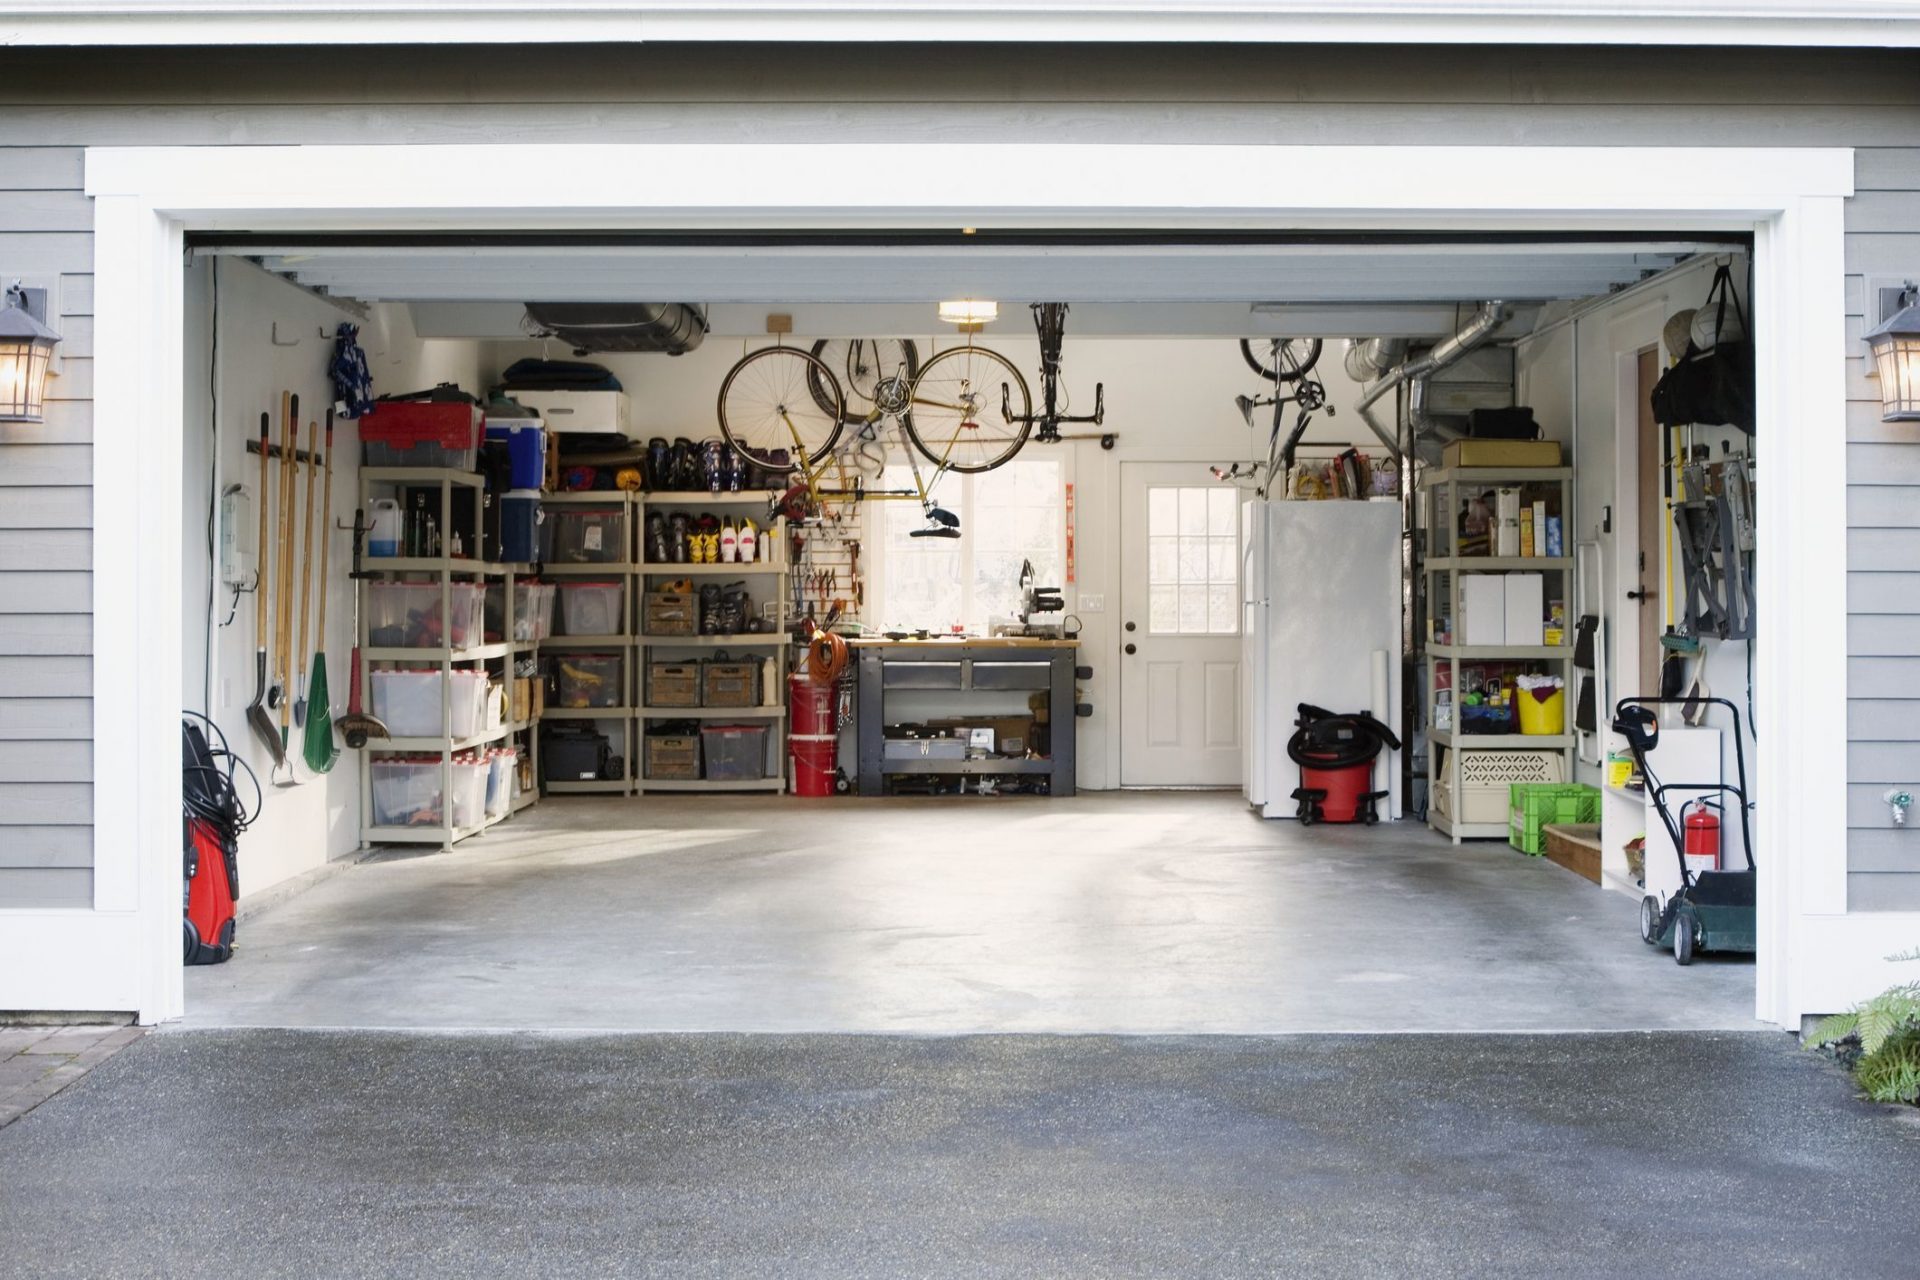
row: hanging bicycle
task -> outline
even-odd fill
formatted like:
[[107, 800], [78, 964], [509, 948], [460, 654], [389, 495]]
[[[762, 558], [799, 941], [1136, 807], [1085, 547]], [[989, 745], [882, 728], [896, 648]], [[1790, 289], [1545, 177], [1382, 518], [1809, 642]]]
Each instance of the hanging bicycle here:
[[[1237, 396], [1235, 402], [1250, 428], [1254, 427], [1254, 410], [1270, 406], [1273, 411], [1265, 463], [1263, 482], [1254, 490], [1258, 496], [1287, 496], [1297, 448], [1315, 413], [1324, 408], [1330, 418], [1336, 411], [1327, 401], [1324, 385], [1308, 375], [1321, 354], [1322, 342], [1318, 339], [1273, 338], [1256, 347], [1251, 339], [1240, 340], [1242, 355], [1250, 367], [1274, 384], [1270, 397]], [[1297, 406], [1294, 425], [1282, 438], [1287, 405]], [[1219, 478], [1230, 479], [1240, 474], [1238, 464], [1229, 472], [1213, 469]]]
[[[794, 476], [811, 506], [823, 499], [918, 500], [927, 522], [911, 536], [959, 538], [958, 518], [932, 500], [932, 490], [945, 471], [968, 469], [950, 461], [951, 449], [936, 454], [917, 433], [910, 411], [927, 370], [909, 382], [904, 355], [895, 371], [883, 374], [876, 366], [866, 396], [872, 407], [864, 416], [848, 420], [846, 398], [835, 370], [819, 356], [796, 348], [773, 346], [748, 353], [726, 374], [718, 398], [718, 418], [722, 436], [737, 454], [761, 469]], [[850, 421], [856, 430], [855, 453], [873, 449], [884, 464], [885, 452], [879, 448], [880, 426], [891, 419], [914, 480], [913, 489], [877, 489], [866, 486], [856, 459], [854, 479], [849, 483], [846, 464], [837, 447]], [[928, 407], [965, 412], [965, 404], [928, 401]], [[921, 456], [934, 464], [931, 476], [923, 474]], [[941, 362], [938, 356], [927, 365], [928, 370]]]
[[[1041, 413], [1033, 414], [1029, 406], [1017, 415], [1012, 412], [1010, 391], [1003, 387], [1003, 417], [1022, 428], [1020, 444], [1024, 444], [1027, 430], [1038, 427], [1036, 438], [1040, 443], [1056, 443], [1069, 438], [1059, 431], [1062, 424], [1081, 424], [1102, 425], [1104, 421], [1104, 383], [1096, 383], [1094, 408], [1091, 414], [1074, 416], [1064, 412], [1067, 405], [1060, 386], [1065, 324], [1069, 303], [1031, 303], [1041, 355]], [[1114, 440], [1112, 432], [1098, 435], [1103, 448], [1112, 448]], [[1019, 450], [1017, 445], [1005, 455], [1009, 458]], [[1021, 381], [1022, 399], [1026, 399], [1026, 387]]]

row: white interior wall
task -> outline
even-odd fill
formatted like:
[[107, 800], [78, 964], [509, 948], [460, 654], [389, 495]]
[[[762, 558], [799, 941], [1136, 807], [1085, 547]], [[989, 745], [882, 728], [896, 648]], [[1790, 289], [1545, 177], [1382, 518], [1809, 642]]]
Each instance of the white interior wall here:
[[[1579, 311], [1573, 319], [1519, 343], [1517, 377], [1521, 402], [1532, 405], [1547, 435], [1573, 445], [1576, 540], [1599, 542], [1603, 560], [1609, 702], [1634, 693], [1656, 693], [1654, 674], [1639, 672], [1637, 629], [1639, 605], [1624, 594], [1642, 581], [1659, 592], [1663, 627], [1677, 569], [1670, 576], [1649, 551], [1647, 572], [1640, 573], [1634, 440], [1620, 429], [1633, 426], [1635, 407], [1629, 400], [1635, 354], [1658, 339], [1666, 320], [1677, 310], [1700, 306], [1711, 284], [1718, 259], [1705, 258], [1678, 268], [1612, 300]], [[1757, 757], [1748, 710], [1747, 642], [1707, 640], [1706, 678], [1711, 692], [1738, 705], [1745, 730], [1750, 775]], [[1735, 290], [1751, 317], [1743, 259], [1734, 259]], [[1718, 452], [1722, 435], [1739, 447], [1747, 442], [1742, 432], [1730, 431], [1701, 438]], [[1578, 780], [1599, 785], [1601, 766], [1580, 764]], [[1661, 349], [1662, 370], [1678, 354]], [[1724, 777], [1734, 777], [1730, 753]]]
[[[1111, 452], [1089, 439], [1051, 447], [1071, 451], [1064, 474], [1076, 485], [1076, 582], [1064, 587], [1068, 609], [1083, 619], [1083, 660], [1095, 673], [1082, 687], [1095, 712], [1080, 724], [1079, 785], [1090, 790], [1118, 786], [1118, 711], [1121, 614], [1119, 468], [1122, 461], [1192, 462], [1196, 483], [1213, 483], [1207, 466], [1266, 457], [1266, 418], [1258, 432], [1248, 430], [1233, 398], [1262, 393], [1263, 381], [1246, 366], [1234, 340], [1163, 338], [1073, 338], [1070, 332], [1064, 349], [1064, 386], [1074, 399], [1068, 412], [1089, 412], [1095, 383], [1105, 383], [1105, 430], [1118, 436]], [[641, 434], [701, 438], [717, 433], [716, 400], [725, 373], [742, 354], [771, 340], [742, 341], [712, 340], [685, 356], [609, 355], [590, 357], [613, 370], [631, 396], [635, 427]], [[1339, 343], [1329, 341], [1315, 373], [1323, 380], [1335, 415], [1318, 417], [1305, 440], [1314, 445], [1355, 442], [1383, 452], [1352, 408], [1360, 390], [1341, 370]], [[975, 341], [1007, 355], [1025, 374], [1037, 402], [1039, 356], [1035, 339], [990, 332]], [[532, 342], [494, 344], [490, 364], [496, 372], [524, 355], [571, 356], [562, 345]], [[1026, 325], [1025, 311], [1010, 313], [997, 327], [1012, 334]], [[916, 337], [922, 357], [957, 340]], [[790, 345], [811, 346], [810, 337], [787, 337]], [[1088, 597], [1102, 597], [1103, 610], [1090, 610]]]
[[[321, 866], [359, 847], [358, 757], [345, 752], [329, 774], [315, 777], [299, 766], [298, 785], [280, 789], [269, 782], [271, 759], [247, 728], [245, 713], [254, 693], [254, 596], [243, 595], [230, 625], [214, 626], [212, 661], [207, 665], [209, 560], [205, 524], [209, 498], [233, 481], [258, 486], [258, 458], [245, 451], [263, 409], [272, 412], [274, 440], [278, 442], [280, 391], [291, 390], [301, 398], [303, 450], [306, 421], [323, 423], [332, 388], [327, 374], [335, 326], [350, 316], [240, 260], [218, 260], [218, 365], [211, 352], [215, 262], [203, 258], [187, 270], [185, 523], [183, 605], [188, 622], [183, 654], [183, 693], [189, 708], [208, 714], [261, 779], [266, 796], [261, 817], [242, 842], [241, 887], [244, 898]], [[376, 393], [408, 391], [448, 380], [480, 392], [482, 350], [478, 344], [415, 339], [405, 307], [381, 306], [361, 327]], [[337, 712], [346, 706], [353, 620], [350, 534], [335, 528], [335, 520], [351, 524], [357, 502], [359, 445], [353, 422], [336, 423], [332, 513], [322, 513], [315, 498], [314, 574], [318, 575], [318, 529], [330, 530], [327, 644], [330, 689]], [[234, 602], [232, 590], [216, 583], [212, 622], [223, 623]], [[310, 626], [319, 624], [317, 591]]]

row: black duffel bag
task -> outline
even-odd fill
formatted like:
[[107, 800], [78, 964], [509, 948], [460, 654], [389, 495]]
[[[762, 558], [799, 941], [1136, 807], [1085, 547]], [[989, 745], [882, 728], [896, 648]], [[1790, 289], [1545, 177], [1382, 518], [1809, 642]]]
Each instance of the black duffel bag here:
[[[1755, 429], [1754, 357], [1749, 327], [1733, 287], [1729, 268], [1723, 264], [1717, 271], [1700, 314], [1711, 312], [1715, 324], [1713, 345], [1703, 351], [1691, 338], [1680, 360], [1661, 377], [1650, 396], [1655, 421], [1664, 426], [1687, 424], [1731, 425], [1751, 434]], [[1735, 327], [1726, 325], [1729, 313], [1739, 322]]]

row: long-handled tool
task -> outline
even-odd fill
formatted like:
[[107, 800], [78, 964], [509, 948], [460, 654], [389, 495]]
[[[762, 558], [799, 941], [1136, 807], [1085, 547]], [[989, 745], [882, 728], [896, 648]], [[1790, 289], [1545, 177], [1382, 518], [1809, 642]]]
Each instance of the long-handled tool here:
[[333, 532], [331, 498], [331, 483], [334, 446], [334, 412], [329, 408], [325, 431], [324, 487], [321, 508], [321, 540], [319, 582], [320, 604], [305, 727], [304, 755], [309, 768], [320, 775], [329, 772], [339, 754], [334, 734], [326, 665], [329, 550]]
[[257, 499], [260, 514], [256, 555], [255, 595], [256, 683], [253, 701], [247, 710], [247, 720], [254, 733], [267, 748], [276, 768], [284, 761], [284, 748], [266, 705], [269, 693], [268, 674], [268, 592], [270, 577], [267, 550], [270, 466], [270, 412], [262, 411], [259, 440], [260, 478]]
[[[283, 392], [282, 453], [278, 560], [279, 564], [278, 578], [282, 586], [277, 600], [273, 663], [275, 674], [274, 692], [268, 700], [277, 708], [279, 734], [282, 746], [280, 764], [286, 764], [285, 748], [290, 736], [290, 681], [292, 634], [293, 541], [293, 465], [297, 439], [298, 396]], [[275, 784], [291, 786], [293, 778], [279, 776], [276, 768]]]
[[[370, 738], [386, 739], [390, 736], [387, 728], [380, 719], [364, 712], [361, 705], [362, 691], [361, 661], [359, 643], [359, 590], [355, 589], [354, 624], [355, 644], [351, 653], [349, 700], [347, 712], [338, 723], [346, 747], [357, 750], [364, 747]], [[353, 528], [353, 566], [349, 577], [357, 581], [376, 576], [362, 568], [362, 553], [364, 538], [370, 527], [365, 523], [365, 510], [356, 510]]]
[[307, 687], [309, 646], [311, 637], [309, 627], [312, 581], [313, 513], [317, 474], [317, 423], [310, 421], [307, 432], [307, 460], [305, 464], [296, 463], [296, 476], [304, 472], [306, 478], [300, 569], [299, 623], [298, 642], [295, 652], [298, 667], [292, 716], [294, 725], [303, 728], [306, 719], [308, 691]]

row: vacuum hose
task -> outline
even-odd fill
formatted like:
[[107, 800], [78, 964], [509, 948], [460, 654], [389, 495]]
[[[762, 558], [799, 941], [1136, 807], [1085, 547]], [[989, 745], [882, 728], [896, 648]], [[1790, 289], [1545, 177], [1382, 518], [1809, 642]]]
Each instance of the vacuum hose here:
[[1288, 741], [1287, 754], [1294, 763], [1315, 769], [1332, 770], [1370, 763], [1386, 748], [1398, 750], [1402, 744], [1390, 727], [1366, 712], [1338, 715], [1309, 704], [1300, 704], [1297, 732]]

